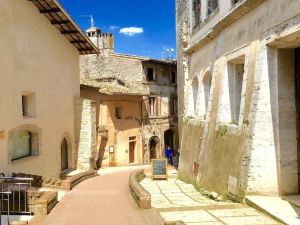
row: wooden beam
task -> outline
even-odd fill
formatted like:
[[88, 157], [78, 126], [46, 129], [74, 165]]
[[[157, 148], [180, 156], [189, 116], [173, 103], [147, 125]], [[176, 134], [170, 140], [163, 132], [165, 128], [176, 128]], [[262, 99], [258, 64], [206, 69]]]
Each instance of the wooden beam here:
[[49, 9], [44, 9], [40, 10], [40, 13], [44, 14], [47, 13], [57, 13], [61, 11], [59, 8], [51, 8]]
[[60, 25], [70, 23], [70, 21], [68, 20], [64, 20], [60, 21], [51, 21], [51, 24], [54, 25]]
[[78, 31], [61, 31], [61, 34], [65, 34], [63, 35], [68, 34], [76, 34], [80, 32]]
[[78, 48], [78, 51], [81, 51], [79, 52], [84, 51], [90, 51], [94, 50], [90, 48], [82, 49]]
[[71, 44], [77, 44], [86, 43], [86, 41], [84, 40], [73, 40], [75, 41], [70, 41]]

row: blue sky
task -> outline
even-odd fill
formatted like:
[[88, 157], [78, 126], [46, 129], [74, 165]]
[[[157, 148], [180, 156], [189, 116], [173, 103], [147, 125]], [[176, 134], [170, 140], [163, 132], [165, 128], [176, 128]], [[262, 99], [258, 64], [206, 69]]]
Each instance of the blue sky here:
[[[105, 32], [112, 32], [115, 36], [115, 48], [116, 52], [130, 54], [153, 57], [154, 58], [161, 58], [162, 54], [163, 46], [170, 46], [175, 49], [176, 42], [175, 29], [175, 0], [116, 0], [112, 1], [96, 0], [59, 0], [59, 1], [80, 27], [84, 30], [90, 26], [88, 15], [93, 15], [95, 22], [95, 26], [100, 28]], [[119, 32], [123, 28], [131, 28], [126, 30], [122, 33]], [[136, 28], [142, 28], [143, 32], [139, 29]], [[133, 34], [129, 32], [133, 30]], [[133, 29], [130, 27], [136, 27]]]

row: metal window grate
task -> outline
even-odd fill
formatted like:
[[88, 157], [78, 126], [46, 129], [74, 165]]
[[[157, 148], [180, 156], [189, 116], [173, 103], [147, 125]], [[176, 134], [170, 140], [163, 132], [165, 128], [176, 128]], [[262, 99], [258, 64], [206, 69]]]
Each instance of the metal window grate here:
[[1, 212], [9, 215], [12, 214], [31, 214], [31, 213], [28, 206], [28, 190], [31, 188], [32, 178], [27, 178], [7, 177], [0, 177], [0, 192], [5, 193], [10, 193], [8, 198], [0, 197]]

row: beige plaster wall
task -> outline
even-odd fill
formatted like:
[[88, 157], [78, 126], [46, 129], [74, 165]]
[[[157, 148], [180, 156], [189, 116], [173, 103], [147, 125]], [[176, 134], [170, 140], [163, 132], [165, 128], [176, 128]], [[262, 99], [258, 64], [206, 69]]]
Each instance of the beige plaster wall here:
[[[96, 114], [97, 126], [107, 131], [107, 136], [105, 139], [98, 131], [97, 140], [97, 151], [99, 152], [99, 156], [107, 159], [101, 161], [101, 166], [116, 166], [129, 165], [129, 137], [136, 137], [135, 160], [136, 164], [143, 164], [143, 155], [141, 125], [141, 112], [142, 96], [129, 96], [115, 95], [111, 96], [100, 94], [97, 89], [87, 88], [81, 88], [81, 94], [82, 98], [90, 99], [96, 102]], [[115, 116], [115, 107], [121, 107], [121, 119], [117, 119]], [[115, 148], [113, 154], [110, 154], [109, 149], [111, 147]], [[112, 159], [113, 156], [115, 160]]]
[[[65, 133], [68, 133], [72, 142], [72, 148], [74, 151], [74, 97], [80, 95], [79, 82], [79, 55], [77, 51], [63, 35], [42, 15], [38, 11], [34, 5], [28, 1], [20, 1], [2, 0], [0, 4], [1, 13], [0, 18], [0, 26], [2, 30], [0, 41], [0, 66], [1, 70], [0, 75], [0, 128], [2, 135], [0, 142], [0, 171], [5, 173], [18, 172], [38, 174], [50, 177], [58, 177], [60, 172], [60, 148], [62, 137]], [[26, 124], [33, 125], [41, 129], [40, 149], [39, 155], [26, 158], [11, 162], [9, 158], [8, 145], [8, 132], [15, 128]], [[36, 118], [23, 118], [22, 113], [22, 104], [21, 97], [23, 92], [31, 92], [36, 94]]]

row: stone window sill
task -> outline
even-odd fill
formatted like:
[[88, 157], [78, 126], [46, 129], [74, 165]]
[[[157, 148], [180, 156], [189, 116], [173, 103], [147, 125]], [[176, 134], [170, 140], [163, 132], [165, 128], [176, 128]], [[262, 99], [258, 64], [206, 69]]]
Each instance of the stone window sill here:
[[35, 119], [37, 117], [35, 116], [23, 116], [23, 119]]
[[19, 163], [20, 162], [32, 160], [32, 159], [37, 158], [38, 155], [27, 155], [29, 156], [25, 156], [17, 159], [12, 159], [14, 160], [10, 159], [10, 163], [13, 164]]

